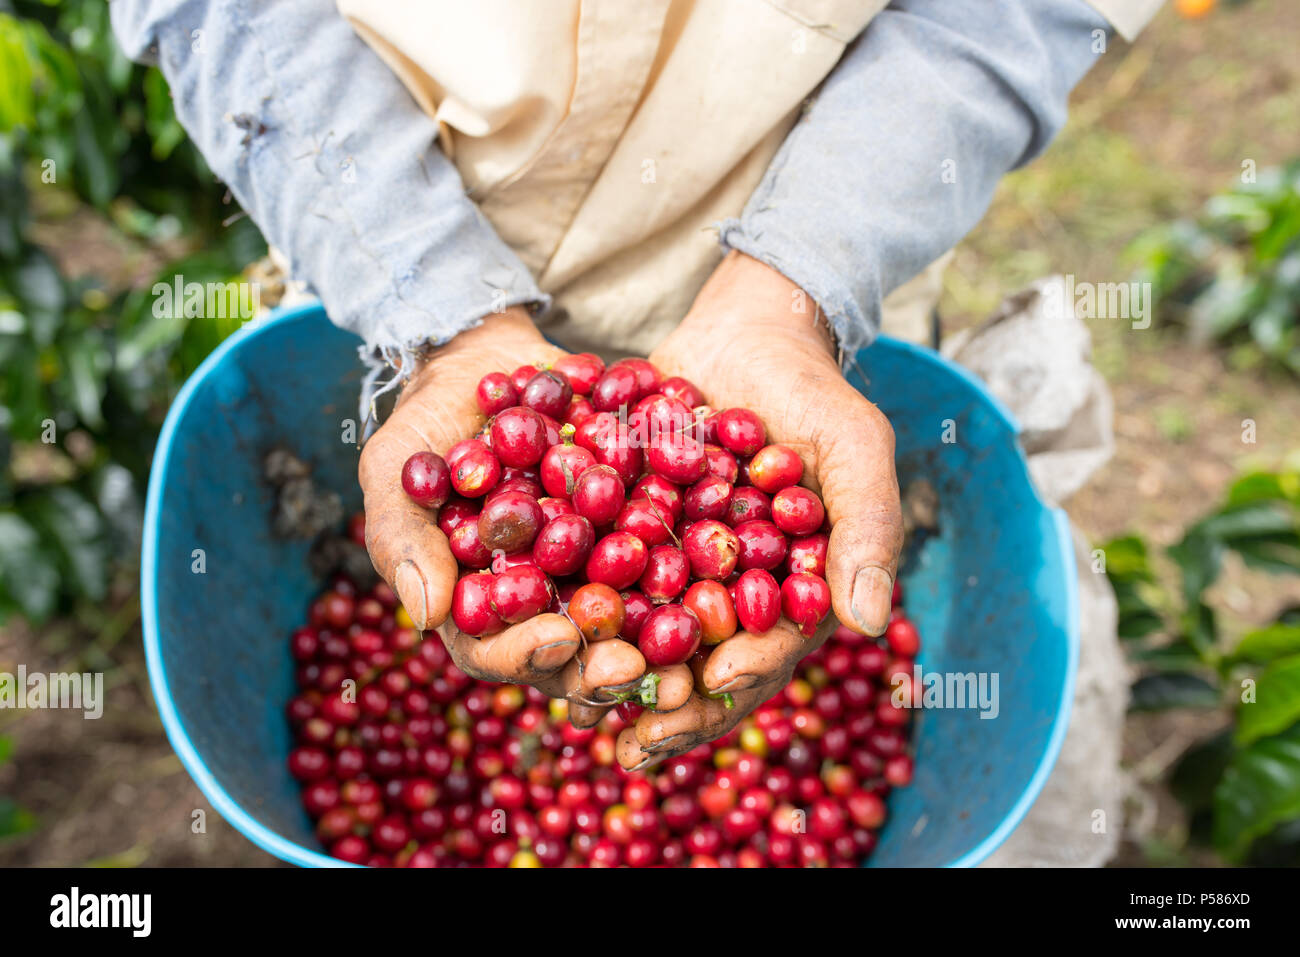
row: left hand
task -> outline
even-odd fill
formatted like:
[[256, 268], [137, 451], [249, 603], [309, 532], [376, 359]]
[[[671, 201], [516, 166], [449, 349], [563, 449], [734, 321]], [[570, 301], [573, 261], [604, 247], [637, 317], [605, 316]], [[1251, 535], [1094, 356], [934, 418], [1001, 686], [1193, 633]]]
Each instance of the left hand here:
[[[827, 324], [811, 298], [774, 269], [734, 251], [714, 271], [681, 324], [649, 358], [666, 376], [681, 375], [699, 385], [713, 408], [747, 407], [764, 421], [770, 442], [786, 444], [799, 454], [805, 465], [804, 483], [822, 496], [832, 526], [827, 565], [834, 617], [854, 632], [881, 635], [889, 621], [893, 583], [903, 536], [899, 491], [894, 465], [894, 434], [885, 416], [842, 377]], [[696, 692], [685, 706], [668, 713], [646, 712], [619, 736], [618, 757], [625, 768], [643, 768], [729, 732], [746, 714], [787, 685], [798, 662], [822, 643], [836, 622], [827, 620], [814, 639], [805, 639], [784, 617], [773, 630], [759, 636], [739, 632], [714, 649], [702, 674], [707, 692], [731, 696], [732, 704]]]
[[457, 667], [478, 680], [534, 685], [550, 696], [570, 698], [576, 716], [601, 715], [608, 706], [582, 703], [607, 700], [643, 679], [645, 660], [635, 648], [615, 638], [583, 650], [580, 632], [566, 616], [541, 614], [482, 639], [460, 633], [449, 614], [457, 578], [457, 564], [434, 513], [412, 502], [402, 490], [400, 478], [404, 461], [414, 452], [430, 450], [443, 455], [455, 442], [472, 437], [485, 423], [474, 394], [484, 373], [513, 370], [524, 365], [551, 364], [564, 354], [539, 334], [525, 308], [514, 307], [490, 316], [424, 357], [403, 390], [394, 412], [363, 447], [358, 472], [365, 503], [367, 545], [374, 567], [395, 590], [416, 628], [426, 633], [437, 630]]

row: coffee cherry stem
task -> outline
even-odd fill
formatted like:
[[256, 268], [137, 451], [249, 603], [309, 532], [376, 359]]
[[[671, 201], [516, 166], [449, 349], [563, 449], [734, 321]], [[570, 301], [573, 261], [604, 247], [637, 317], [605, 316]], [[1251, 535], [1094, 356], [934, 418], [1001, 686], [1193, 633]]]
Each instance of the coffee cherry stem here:
[[657, 703], [657, 691], [658, 685], [661, 680], [661, 675], [654, 673], [647, 673], [630, 697], [643, 706], [653, 708]]
[[680, 549], [682, 545], [681, 539], [677, 535], [674, 530], [672, 524], [666, 521], [653, 497], [647, 494], [645, 497], [654, 515], [667, 531], [674, 544]]

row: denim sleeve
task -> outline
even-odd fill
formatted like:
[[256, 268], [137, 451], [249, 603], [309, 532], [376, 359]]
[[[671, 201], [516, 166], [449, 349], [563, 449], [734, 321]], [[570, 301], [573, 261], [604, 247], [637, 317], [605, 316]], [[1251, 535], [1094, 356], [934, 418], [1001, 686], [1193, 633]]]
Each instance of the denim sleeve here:
[[419, 109], [398, 78], [354, 32], [330, 0], [112, 0], [111, 13], [115, 34], [129, 57], [158, 64], [170, 84], [178, 118], [213, 168], [265, 234], [289, 258], [294, 276], [307, 281], [335, 322], [364, 338], [363, 354], [394, 362], [429, 343], [443, 343], [490, 313], [518, 303], [544, 307], [548, 300], [518, 257], [498, 236], [466, 193], [457, 171], [437, 147], [435, 122]]
[[881, 299], [957, 243], [983, 217], [1000, 176], [1039, 153], [1064, 123], [1068, 94], [1110, 40], [1107, 22], [1082, 0], [1008, 0], [959, 4], [948, 0], [896, 0], [874, 20], [847, 51], [784, 142], [740, 217], [721, 223], [721, 243], [767, 263], [801, 286], [820, 306], [849, 354], [870, 342], [878, 331]]

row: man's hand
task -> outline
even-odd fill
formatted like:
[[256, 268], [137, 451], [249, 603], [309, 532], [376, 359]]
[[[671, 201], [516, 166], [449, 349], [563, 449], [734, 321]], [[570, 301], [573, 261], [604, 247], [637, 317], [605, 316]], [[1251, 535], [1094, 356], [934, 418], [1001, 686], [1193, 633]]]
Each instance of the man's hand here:
[[[414, 504], [401, 489], [400, 473], [408, 456], [427, 449], [444, 455], [452, 444], [475, 435], [485, 422], [474, 395], [479, 380], [486, 372], [510, 372], [525, 364], [549, 364], [564, 354], [540, 336], [524, 309], [512, 308], [465, 332], [431, 354], [410, 379], [389, 419], [367, 442], [360, 457], [359, 479], [364, 495], [367, 547], [376, 570], [395, 590], [417, 629], [426, 631], [437, 629], [458, 668], [482, 680], [536, 685], [555, 697], [580, 694], [589, 699], [605, 689], [580, 689], [580, 672], [575, 657], [582, 636], [563, 615], [543, 614], [482, 640], [461, 634], [448, 618], [458, 566], [434, 513]], [[605, 675], [612, 694], [643, 677], [626, 668]]]
[[[827, 570], [835, 619], [858, 633], [880, 635], [889, 623], [893, 583], [903, 536], [892, 428], [879, 410], [844, 380], [835, 357], [831, 336], [812, 299], [775, 270], [734, 251], [723, 261], [702, 290], [684, 321], [650, 357], [666, 376], [681, 375], [698, 384], [714, 408], [745, 407], [757, 413], [767, 427], [769, 441], [788, 445], [805, 462], [805, 483], [822, 496], [832, 525]], [[837, 622], [828, 618], [814, 639], [804, 639], [787, 619], [763, 635], [737, 634], [714, 649], [701, 676], [709, 696], [697, 694], [681, 709], [665, 714], [645, 713], [619, 736], [619, 760], [626, 768], [643, 767], [725, 734], [746, 714], [789, 682], [796, 664], [824, 641]]]

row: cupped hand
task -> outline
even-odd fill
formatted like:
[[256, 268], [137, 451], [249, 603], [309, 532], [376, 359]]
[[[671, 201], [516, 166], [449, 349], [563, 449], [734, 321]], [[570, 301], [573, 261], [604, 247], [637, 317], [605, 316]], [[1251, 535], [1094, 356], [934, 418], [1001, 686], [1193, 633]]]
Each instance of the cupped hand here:
[[755, 411], [767, 427], [768, 441], [787, 445], [799, 454], [805, 466], [803, 483], [821, 495], [832, 525], [826, 569], [834, 613], [810, 640], [784, 617], [773, 630], [757, 635], [737, 633], [711, 652], [690, 702], [666, 715], [647, 712], [620, 734], [618, 756], [624, 767], [644, 767], [725, 734], [755, 707], [778, 692], [789, 681], [798, 662], [822, 643], [838, 622], [861, 634], [880, 635], [889, 623], [893, 585], [903, 534], [892, 429], [881, 412], [843, 379], [830, 334], [812, 299], [777, 271], [734, 251], [716, 269], [681, 324], [649, 358], [667, 376], [680, 375], [698, 384], [713, 408], [744, 407]]
[[[412, 502], [401, 488], [401, 470], [408, 457], [421, 450], [445, 454], [452, 445], [476, 434], [486, 422], [474, 396], [480, 377], [490, 372], [510, 372], [523, 365], [552, 363], [565, 354], [542, 338], [524, 309], [514, 308], [493, 316], [430, 353], [410, 379], [389, 418], [364, 445], [357, 473], [364, 497], [366, 544], [376, 570], [395, 590], [416, 628], [422, 631], [437, 630], [459, 669], [480, 680], [536, 685], [555, 697], [581, 693], [581, 668], [576, 667], [582, 635], [563, 615], [542, 614], [482, 640], [460, 633], [448, 616], [459, 569], [435, 513]], [[642, 677], [644, 660], [637, 671], [634, 659], [608, 671], [605, 677], [615, 690], [594, 697], [613, 695]]]

